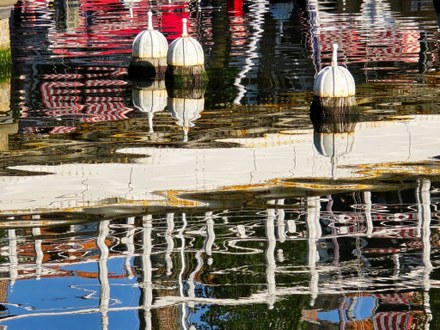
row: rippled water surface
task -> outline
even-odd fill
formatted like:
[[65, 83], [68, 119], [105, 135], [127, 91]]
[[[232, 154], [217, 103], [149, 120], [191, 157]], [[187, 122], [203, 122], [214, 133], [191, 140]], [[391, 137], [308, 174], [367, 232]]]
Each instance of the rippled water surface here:
[[[14, 7], [0, 9], [0, 61], [0, 329], [440, 329], [439, 253], [440, 241], [440, 144], [438, 136], [440, 129], [440, 19], [431, 0], [392, 1], [380, 0], [349, 1], [241, 0], [162, 1], [126, 0], [19, 0]], [[153, 11], [153, 24], [170, 43], [182, 34], [182, 17], [189, 20], [189, 34], [203, 45], [208, 82], [205, 86], [174, 86], [167, 80], [134, 78], [128, 73], [134, 36], [147, 28], [147, 10]], [[356, 82], [355, 112], [334, 121], [312, 115], [316, 102], [312, 93], [315, 74], [330, 63], [333, 42], [339, 44], [339, 64], [347, 67]]]

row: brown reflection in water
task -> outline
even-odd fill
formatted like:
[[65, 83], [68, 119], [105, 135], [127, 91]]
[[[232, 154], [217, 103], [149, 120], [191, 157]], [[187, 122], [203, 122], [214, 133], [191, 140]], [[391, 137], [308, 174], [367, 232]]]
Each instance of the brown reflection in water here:
[[18, 125], [13, 120], [11, 102], [11, 73], [12, 69], [11, 56], [10, 33], [10, 14], [13, 7], [7, 7], [13, 4], [13, 2], [7, 3], [0, 7], [0, 151], [8, 151], [9, 147], [9, 135], [17, 132]]

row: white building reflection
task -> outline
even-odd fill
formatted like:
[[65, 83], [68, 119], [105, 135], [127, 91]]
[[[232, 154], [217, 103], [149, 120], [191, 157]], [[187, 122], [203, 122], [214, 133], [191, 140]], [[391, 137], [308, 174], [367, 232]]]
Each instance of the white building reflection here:
[[[240, 186], [244, 188], [268, 186], [297, 178], [332, 178], [356, 180], [376, 176], [394, 167], [401, 171], [428, 174], [431, 168], [416, 166], [421, 162], [429, 162], [438, 154], [439, 144], [431, 137], [436, 135], [440, 126], [440, 117], [435, 115], [401, 117], [394, 121], [370, 122], [358, 123], [354, 132], [347, 137], [342, 136], [342, 142], [336, 139], [317, 139], [314, 130], [288, 130], [255, 138], [239, 138], [219, 139], [219, 143], [234, 143], [240, 147], [202, 149], [198, 148], [173, 149], [169, 148], [126, 148], [118, 150], [122, 154], [135, 154], [141, 156], [134, 164], [79, 164], [10, 166], [9, 169], [33, 172], [35, 176], [10, 175], [0, 177], [2, 186], [0, 212], [26, 212], [35, 208], [44, 211], [72, 208], [79, 209], [125, 203], [144, 205], [145, 202], [161, 205], [169, 202], [180, 203], [175, 196], [182, 192], [205, 192], [215, 190], [226, 190], [230, 187]], [[52, 187], [41, 192], [40, 186]]]

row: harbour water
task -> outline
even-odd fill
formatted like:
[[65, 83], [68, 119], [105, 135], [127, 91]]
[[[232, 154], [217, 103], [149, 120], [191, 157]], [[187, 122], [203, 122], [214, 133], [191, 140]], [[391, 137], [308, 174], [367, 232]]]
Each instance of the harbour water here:
[[[246, 0], [154, 1], [138, 0], [24, 0], [0, 9], [0, 329], [440, 329], [440, 212], [440, 141], [437, 136], [440, 128], [440, 22], [432, 0], [391, 1], [383, 0], [344, 1]], [[203, 88], [174, 88], [164, 80], [134, 79], [127, 74], [134, 36], [147, 28], [147, 11], [152, 10], [154, 26], [171, 42], [180, 36], [182, 17], [189, 20], [189, 32], [204, 48], [209, 83]], [[348, 118], [343, 131], [323, 130], [310, 116], [314, 75], [330, 63], [332, 43], [339, 44], [339, 61], [354, 75], [359, 115]]]

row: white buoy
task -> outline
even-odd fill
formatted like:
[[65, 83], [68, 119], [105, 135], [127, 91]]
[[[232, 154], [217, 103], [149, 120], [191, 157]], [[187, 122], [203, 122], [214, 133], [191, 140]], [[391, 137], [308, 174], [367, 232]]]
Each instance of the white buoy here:
[[204, 66], [205, 57], [203, 49], [200, 43], [195, 39], [189, 36], [187, 25], [187, 19], [183, 18], [182, 21], [183, 28], [182, 29], [182, 35], [171, 43], [168, 50], [167, 56], [168, 72], [178, 86], [179, 87], [180, 82], [192, 81], [196, 82], [203, 82], [207, 80], [207, 75]]
[[134, 76], [142, 76], [146, 78], [150, 78], [156, 76], [162, 76], [165, 74], [167, 67], [167, 63], [168, 43], [165, 37], [161, 32], [154, 30], [152, 20], [152, 12], [148, 11], [148, 28], [137, 35], [134, 40], [132, 46], [132, 58], [129, 73]]
[[148, 114], [149, 132], [154, 133], [153, 124], [153, 118], [155, 113], [159, 112], [164, 110], [167, 104], [168, 93], [167, 92], [164, 80], [156, 80], [149, 86], [142, 86], [142, 84], [133, 84], [132, 93], [132, 97], [133, 105], [139, 110]]
[[315, 96], [311, 105], [310, 111], [310, 115], [314, 128], [317, 132], [340, 133], [353, 131], [359, 116], [359, 111], [355, 97], [355, 85], [353, 77], [347, 69], [337, 64], [337, 54], [338, 44], [333, 44], [332, 64], [319, 71], [316, 76], [314, 84], [314, 92]]
[[314, 145], [317, 151], [322, 155], [326, 157], [341, 157], [351, 152], [354, 142], [354, 136], [353, 132], [339, 133], [322, 133], [314, 132]]
[[359, 107], [358, 107], [354, 96], [348, 97], [332, 98], [334, 97], [321, 97], [315, 96], [310, 108], [310, 117], [313, 124], [314, 130], [320, 133], [338, 133], [353, 132], [359, 119]]
[[204, 98], [204, 90], [192, 90], [188, 91], [182, 90], [173, 90], [174, 95], [171, 95], [168, 99], [167, 108], [173, 117], [178, 121], [175, 123], [183, 128], [183, 141], [186, 142], [188, 141], [188, 134], [191, 127], [195, 126], [194, 121], [201, 117], [200, 113], [204, 110], [205, 99]]
[[350, 97], [355, 95], [355, 84], [354, 79], [350, 72], [345, 68], [337, 64], [337, 53], [338, 45], [333, 43], [333, 48], [332, 61], [331, 65], [324, 68], [316, 75], [313, 89], [316, 96], [324, 98], [331, 97]]
[[322, 156], [330, 158], [331, 170], [331, 176], [334, 181], [338, 178], [337, 173], [338, 164], [338, 160], [351, 152], [354, 142], [354, 136], [353, 132], [337, 133], [319, 133], [315, 131], [314, 134], [314, 144], [315, 148]]

